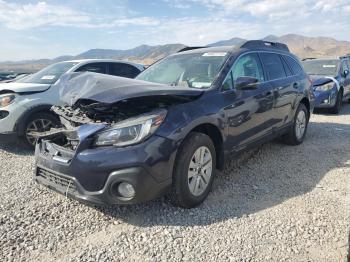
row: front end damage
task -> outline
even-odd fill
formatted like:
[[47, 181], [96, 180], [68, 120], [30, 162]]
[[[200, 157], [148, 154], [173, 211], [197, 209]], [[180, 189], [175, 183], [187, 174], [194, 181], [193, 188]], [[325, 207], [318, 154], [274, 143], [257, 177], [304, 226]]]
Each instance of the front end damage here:
[[[60, 117], [62, 128], [52, 129], [47, 133], [36, 134], [38, 141], [36, 148], [36, 164], [35, 181], [59, 192], [77, 199], [97, 204], [128, 204], [146, 201], [154, 198], [164, 192], [171, 184], [172, 171], [177, 147], [175, 142], [167, 138], [158, 136], [156, 131], [166, 119], [167, 111], [178, 104], [186, 103], [198, 98], [202, 92], [165, 87], [141, 81], [121, 79], [122, 85], [118, 85], [120, 78], [87, 73], [79, 82], [77, 76], [73, 77], [74, 82], [70, 87], [71, 96], [63, 95], [71, 101], [64, 106], [55, 106], [51, 109]], [[86, 81], [90, 82], [89, 89], [90, 93], [79, 89], [80, 96], [74, 91], [79, 83], [86, 86]], [[107, 80], [109, 85], [105, 88], [100, 84]], [[132, 87], [138, 89], [139, 97], [135, 91]], [[69, 81], [64, 83], [65, 87], [69, 86]], [[96, 93], [97, 84], [101, 88]], [[147, 86], [143, 90], [142, 85]], [[129, 95], [127, 89], [131, 90]]]

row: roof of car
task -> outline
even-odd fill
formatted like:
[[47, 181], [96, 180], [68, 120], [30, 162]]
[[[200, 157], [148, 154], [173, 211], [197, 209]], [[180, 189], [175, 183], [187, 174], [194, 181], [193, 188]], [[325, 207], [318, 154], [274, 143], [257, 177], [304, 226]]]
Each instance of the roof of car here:
[[143, 67], [143, 65], [138, 63], [122, 60], [110, 59], [77, 59], [73, 60], [68, 60], [63, 62], [72, 62], [81, 63], [98, 62], [105, 62], [124, 63], [136, 66], [138, 67], [141, 66]]
[[265, 41], [263, 40], [250, 40], [242, 43], [238, 45], [228, 46], [224, 46], [202, 47], [204, 48], [198, 47], [188, 47], [180, 50], [179, 53], [184, 53], [188, 54], [195, 53], [218, 52], [224, 52], [231, 53], [236, 52], [240, 50], [245, 50], [270, 51], [278, 51], [288, 53], [290, 53], [288, 46], [282, 43]]

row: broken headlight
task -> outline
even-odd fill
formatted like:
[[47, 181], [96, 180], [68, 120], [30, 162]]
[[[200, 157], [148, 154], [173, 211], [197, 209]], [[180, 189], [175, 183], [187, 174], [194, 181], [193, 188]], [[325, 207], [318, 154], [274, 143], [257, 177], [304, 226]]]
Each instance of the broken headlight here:
[[98, 133], [94, 142], [94, 146], [108, 146], [112, 145], [121, 147], [136, 144], [142, 141], [154, 133], [158, 127], [162, 124], [165, 118], [166, 114], [165, 110], [155, 112], [135, 118], [126, 120], [125, 120], [114, 125], [108, 129], [102, 132]]

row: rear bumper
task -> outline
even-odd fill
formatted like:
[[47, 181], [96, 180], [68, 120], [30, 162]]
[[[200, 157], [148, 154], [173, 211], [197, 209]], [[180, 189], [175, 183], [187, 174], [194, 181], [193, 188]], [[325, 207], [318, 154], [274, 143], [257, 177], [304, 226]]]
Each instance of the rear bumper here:
[[[171, 183], [173, 165], [176, 152], [176, 147], [172, 140], [160, 137], [154, 136], [144, 142], [144, 143], [126, 148], [104, 147], [106, 148], [88, 148], [77, 152], [65, 152], [63, 148], [44, 140], [37, 144], [36, 149], [36, 168], [34, 178], [35, 181], [60, 193], [76, 199], [94, 204], [133, 204], [151, 200], [164, 193], [169, 187]], [[122, 182], [128, 182], [135, 188], [135, 196], [131, 199], [127, 199], [120, 196], [115, 188]], [[51, 153], [46, 149], [50, 147]], [[62, 156], [57, 159], [57, 155]]]

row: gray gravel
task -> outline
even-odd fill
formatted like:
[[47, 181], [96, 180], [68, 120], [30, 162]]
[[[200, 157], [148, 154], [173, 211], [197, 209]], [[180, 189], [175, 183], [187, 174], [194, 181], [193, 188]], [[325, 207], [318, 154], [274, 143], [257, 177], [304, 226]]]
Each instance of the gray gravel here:
[[350, 227], [350, 105], [346, 105], [340, 116], [328, 115], [313, 115], [306, 140], [303, 145], [296, 147], [285, 146], [277, 141], [266, 144], [231, 160], [223, 173], [216, 178], [213, 191], [206, 202], [196, 209], [188, 210], [172, 207], [164, 198], [140, 205], [125, 207], [93, 208], [73, 201], [35, 184], [31, 180], [34, 164], [34, 158], [31, 154], [14, 145], [0, 145], [0, 190], [0, 260], [5, 261], [192, 261], [346, 261], [348, 242], [347, 238]]

